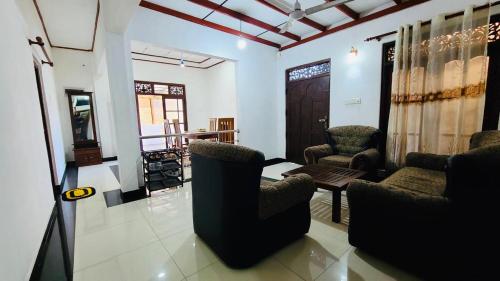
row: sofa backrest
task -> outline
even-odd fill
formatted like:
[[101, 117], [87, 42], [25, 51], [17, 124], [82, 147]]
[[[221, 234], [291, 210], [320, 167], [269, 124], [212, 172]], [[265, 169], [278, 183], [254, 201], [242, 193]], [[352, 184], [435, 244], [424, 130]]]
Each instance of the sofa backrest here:
[[472, 149], [467, 152], [449, 157], [446, 169], [446, 185], [445, 196], [459, 201], [472, 203], [483, 200], [491, 199], [497, 201], [500, 193], [500, 144], [495, 144], [491, 145], [486, 145], [479, 148]]
[[471, 138], [470, 143], [470, 149], [473, 149], [488, 145], [500, 144], [500, 131], [496, 130], [491, 130], [493, 131], [486, 131], [474, 133]]
[[357, 153], [361, 152], [370, 148], [376, 148], [378, 145], [380, 134], [380, 130], [372, 127], [366, 126], [341, 126], [328, 129], [328, 142], [332, 147], [335, 153], [352, 156]]
[[196, 233], [204, 237], [222, 237], [243, 231], [253, 226], [252, 222], [256, 222], [258, 218], [258, 197], [264, 161], [264, 155], [260, 152], [242, 146], [204, 141], [194, 141], [188, 146], [191, 153], [192, 181], [193, 220]]

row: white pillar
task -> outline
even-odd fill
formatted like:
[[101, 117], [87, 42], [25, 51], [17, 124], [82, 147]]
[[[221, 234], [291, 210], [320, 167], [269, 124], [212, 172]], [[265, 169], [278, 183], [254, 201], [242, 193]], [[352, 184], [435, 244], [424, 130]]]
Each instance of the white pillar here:
[[138, 125], [136, 103], [132, 67], [132, 62], [130, 52], [130, 42], [122, 32], [121, 34], [105, 31], [104, 37], [106, 60], [107, 65], [113, 118], [115, 123], [115, 131], [116, 147], [119, 164], [120, 183], [122, 192], [132, 191], [137, 189], [143, 184]]

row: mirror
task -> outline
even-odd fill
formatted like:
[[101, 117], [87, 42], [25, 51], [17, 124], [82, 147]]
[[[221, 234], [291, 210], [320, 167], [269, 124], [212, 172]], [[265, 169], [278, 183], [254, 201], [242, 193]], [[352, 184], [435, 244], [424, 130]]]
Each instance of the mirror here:
[[90, 147], [97, 146], [95, 125], [93, 109], [92, 93], [76, 90], [66, 90], [68, 97], [74, 143], [75, 148]]

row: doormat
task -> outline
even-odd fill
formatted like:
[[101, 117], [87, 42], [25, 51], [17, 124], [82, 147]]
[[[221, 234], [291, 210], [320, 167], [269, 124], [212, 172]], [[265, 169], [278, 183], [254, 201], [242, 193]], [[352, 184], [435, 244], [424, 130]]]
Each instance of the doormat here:
[[79, 188], [71, 189], [65, 192], [61, 195], [63, 201], [75, 201], [81, 199], [87, 198], [93, 196], [96, 192], [94, 188], [92, 187], [81, 187]]

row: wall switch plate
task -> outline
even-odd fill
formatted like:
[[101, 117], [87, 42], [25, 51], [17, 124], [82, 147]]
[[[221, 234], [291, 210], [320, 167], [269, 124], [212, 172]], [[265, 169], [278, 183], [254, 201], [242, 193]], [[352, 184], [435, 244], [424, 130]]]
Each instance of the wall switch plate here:
[[346, 106], [347, 105], [356, 104], [361, 104], [361, 98], [352, 98], [345, 101]]

